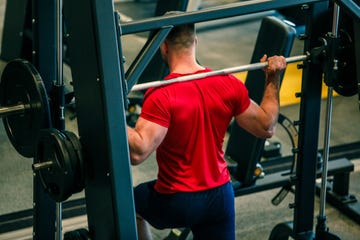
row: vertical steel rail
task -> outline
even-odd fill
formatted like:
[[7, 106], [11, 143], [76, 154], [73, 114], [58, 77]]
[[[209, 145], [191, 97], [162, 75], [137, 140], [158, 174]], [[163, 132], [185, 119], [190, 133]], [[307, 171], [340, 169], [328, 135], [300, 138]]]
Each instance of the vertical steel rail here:
[[[326, 199], [326, 191], [327, 183], [328, 167], [329, 155], [330, 141], [331, 133], [332, 113], [332, 109], [333, 103], [332, 105], [333, 93], [333, 87], [331, 84], [328, 86], [326, 107], [325, 130], [324, 135], [323, 158], [323, 168], [321, 181], [320, 204], [319, 210], [319, 214], [318, 218], [325, 221], [326, 217], [325, 213]], [[334, 10], [333, 15], [332, 30], [331, 34], [333, 35], [332, 37], [336, 38], [338, 35], [338, 31], [339, 15], [340, 7], [334, 2]], [[334, 58], [333, 66], [333, 70], [336, 71], [338, 67], [338, 60]]]
[[[56, 73], [56, 78], [54, 82], [54, 87], [57, 91], [56, 97], [58, 97], [58, 101], [54, 101], [60, 104], [53, 107], [58, 108], [54, 110], [59, 113], [54, 115], [60, 119], [56, 119], [55, 123], [58, 123], [56, 127], [60, 128], [60, 131], [64, 129], [65, 120], [64, 115], [64, 90], [63, 92], [64, 87], [63, 74], [63, 43], [62, 39], [63, 35], [63, 23], [62, 25], [63, 20], [62, 15], [62, 0], [56, 0], [56, 59], [56, 66], [57, 64]], [[56, 206], [56, 225], [55, 240], [62, 240], [62, 203], [57, 201]]]
[[333, 14], [332, 31], [327, 34], [327, 39], [328, 45], [324, 47], [326, 47], [328, 59], [327, 59], [324, 70], [324, 80], [328, 87], [326, 111], [325, 122], [324, 143], [323, 154], [324, 159], [321, 180], [320, 198], [319, 209], [319, 213], [317, 217], [316, 234], [316, 239], [328, 239], [339, 240], [341, 238], [329, 232], [326, 221], [325, 209], [326, 205], [327, 181], [328, 171], [329, 153], [331, 133], [332, 111], [333, 86], [334, 82], [338, 76], [337, 72], [338, 70], [338, 61], [337, 57], [338, 39], [339, 41], [338, 32], [340, 6], [334, 2], [333, 7]]

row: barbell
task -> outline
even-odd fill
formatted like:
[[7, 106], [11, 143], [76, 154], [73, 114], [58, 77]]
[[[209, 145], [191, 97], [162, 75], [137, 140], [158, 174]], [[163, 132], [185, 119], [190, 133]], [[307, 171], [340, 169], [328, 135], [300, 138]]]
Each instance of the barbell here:
[[[250, 71], [263, 69], [268, 66], [268, 62], [260, 62], [228, 68], [207, 72], [182, 76], [166, 80], [162, 80], [154, 81], [146, 83], [138, 84], [134, 85], [130, 91], [130, 92], [139, 91], [154, 87], [157, 87], [174, 83], [183, 82], [187, 81], [200, 79], [212, 76], [219, 75], [224, 75], [234, 73]], [[295, 56], [286, 58], [285, 57], [286, 63], [291, 63], [303, 61], [309, 59], [310, 55], [299, 55]]]
[[16, 150], [24, 157], [34, 157], [35, 153], [38, 135], [41, 128], [49, 128], [51, 124], [49, 110], [48, 98], [46, 92], [42, 79], [37, 71], [29, 61], [18, 59], [9, 62], [5, 67], [2, 73], [0, 85], [0, 117], [2, 118], [6, 132], [10, 141]]

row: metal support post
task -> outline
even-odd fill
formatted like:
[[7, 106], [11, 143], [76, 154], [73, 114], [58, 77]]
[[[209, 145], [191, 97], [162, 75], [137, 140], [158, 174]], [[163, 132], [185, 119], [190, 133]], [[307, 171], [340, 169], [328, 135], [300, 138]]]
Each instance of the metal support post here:
[[[305, 67], [303, 71], [300, 108], [298, 148], [299, 148], [296, 170], [296, 177], [294, 178], [295, 188], [294, 218], [293, 227], [293, 234], [295, 239], [313, 239], [314, 234], [313, 229], [314, 205], [317, 156], [318, 146], [318, 138], [321, 100], [322, 70], [321, 65], [310, 62]], [[305, 52], [315, 47], [318, 43], [317, 39], [325, 34], [324, 29], [327, 20], [326, 15], [328, 8], [328, 3], [317, 3], [310, 5], [303, 5], [302, 10], [306, 11], [306, 39], [304, 45]]]
[[123, 81], [119, 59], [121, 58], [117, 50], [119, 46], [114, 15], [113, 0], [84, 0], [80, 1], [64, 0], [64, 16], [69, 34], [69, 51], [76, 102], [78, 128], [87, 167], [85, 194], [89, 232], [92, 239], [137, 239], [132, 181], [126, 127], [123, 90]]
[[[42, 77], [47, 91], [50, 91], [53, 84], [54, 79], [56, 79], [56, 47], [55, 33], [56, 25], [56, 0], [33, 0], [32, 4], [33, 15], [32, 19], [33, 39], [33, 48], [32, 52], [33, 56], [33, 63], [36, 68]], [[34, 174], [34, 199], [33, 206], [34, 210], [33, 239], [36, 240], [48, 239], [49, 240], [54, 239], [55, 235], [56, 206], [55, 202], [45, 191], [42, 185], [38, 174]], [[51, 127], [51, 122], [50, 124], [46, 127]]]

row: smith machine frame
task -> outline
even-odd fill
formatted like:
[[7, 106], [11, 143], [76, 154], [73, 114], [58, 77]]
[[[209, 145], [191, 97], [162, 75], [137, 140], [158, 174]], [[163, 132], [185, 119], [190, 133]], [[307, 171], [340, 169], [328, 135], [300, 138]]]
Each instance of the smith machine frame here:
[[[64, 14], [69, 28], [70, 38], [69, 44], [75, 91], [77, 100], [79, 131], [89, 163], [96, 171], [85, 188], [90, 232], [97, 238], [110, 239], [114, 237], [118, 239], [134, 239], [136, 234], [133, 216], [131, 175], [130, 177], [124, 113], [124, 108], [112, 106], [125, 106], [126, 85], [130, 90], [136, 81], [139, 68], [133, 66], [127, 77], [127, 85], [124, 78], [125, 72], [120, 72], [121, 66], [121, 52], [113, 51], [118, 48], [121, 42], [117, 36], [117, 27], [114, 21], [114, 11], [112, 1], [76, 1], [64, 0]], [[297, 174], [302, 177], [295, 182], [295, 203], [293, 228], [294, 236], [300, 239], [311, 239], [313, 235], [313, 221], [316, 171], [317, 147], [320, 113], [322, 70], [319, 65], [309, 63], [303, 71], [302, 93], [300, 106], [299, 147]], [[294, 6], [294, 1], [249, 1], [212, 9], [206, 9], [176, 17], [162, 17], [127, 23], [121, 26], [122, 34], [127, 34], [151, 30], [164, 29], [159, 32], [166, 31], [166, 26], [190, 22], [199, 22], [240, 15]], [[304, 52], [308, 52], [318, 44], [317, 39], [325, 35], [323, 14], [328, 10], [329, 1], [296, 1], [296, 5], [302, 6], [307, 17], [306, 24], [306, 36]], [[145, 59], [141, 59], [136, 63], [144, 64]], [[91, 118], [87, 116], [104, 116], [99, 118]], [[98, 146], [100, 142], [106, 144]]]
[[[157, 49], [173, 25], [201, 22], [296, 6], [302, 9], [306, 17], [306, 27], [304, 49], [304, 54], [318, 46], [318, 39], [330, 31], [330, 26], [324, 16], [328, 12], [329, 1], [319, 0], [300, 0], [296, 1], [278, 0], [257, 0], [241, 2], [182, 14], [178, 16], [158, 17], [127, 23], [120, 25], [111, 0], [63, 0], [63, 14], [69, 36], [68, 41], [71, 67], [76, 98], [76, 106], [79, 134], [81, 138], [83, 153], [89, 172], [86, 180], [85, 195], [89, 230], [94, 239], [137, 239], [131, 174], [125, 116], [127, 93], [135, 84]], [[309, 61], [303, 70], [299, 123], [298, 155], [295, 184], [295, 197], [293, 227], [293, 236], [297, 239], [312, 239], [314, 235], [313, 230], [313, 222], [316, 172], [322, 77], [323, 71], [320, 65]], [[63, 84], [61, 80], [61, 68], [57, 67], [61, 61], [61, 53], [58, 43], [62, 36], [58, 36], [60, 24], [58, 19], [61, 6], [57, 1], [33, 0], [33, 42], [32, 61], [42, 76], [46, 86], [52, 86], [55, 79], [55, 87], [50, 92], [56, 96], [58, 108], [53, 109], [54, 128], [64, 129], [63, 114]], [[54, 224], [56, 218], [55, 214], [61, 207], [48, 197], [43, 190], [39, 180], [35, 176], [34, 185], [34, 239], [53, 239], [56, 230]], [[126, 73], [124, 73], [121, 44], [121, 35], [129, 34], [152, 30], [157, 32], [145, 45]], [[359, 19], [358, 7], [350, 1], [338, 1], [340, 6], [347, 10], [355, 18]]]

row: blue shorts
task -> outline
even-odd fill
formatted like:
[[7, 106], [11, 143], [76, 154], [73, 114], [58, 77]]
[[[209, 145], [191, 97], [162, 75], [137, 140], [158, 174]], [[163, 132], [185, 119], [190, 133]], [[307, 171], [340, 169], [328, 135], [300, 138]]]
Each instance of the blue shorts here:
[[172, 194], [160, 194], [154, 190], [155, 179], [154, 181], [146, 182], [139, 185], [134, 189], [135, 205], [136, 212], [146, 220], [154, 227], [159, 229], [170, 228], [180, 228], [184, 227], [191, 228], [194, 239], [205, 239], [209, 240], [214, 239], [231, 240], [235, 240], [235, 219], [234, 196], [233, 188], [230, 182], [219, 187], [205, 191], [195, 192], [184, 192]]

